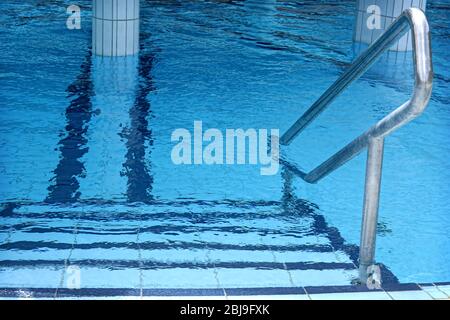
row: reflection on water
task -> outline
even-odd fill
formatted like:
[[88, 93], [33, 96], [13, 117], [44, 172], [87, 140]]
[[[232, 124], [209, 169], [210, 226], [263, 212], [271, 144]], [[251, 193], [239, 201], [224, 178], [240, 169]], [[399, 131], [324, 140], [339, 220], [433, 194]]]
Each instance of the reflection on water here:
[[[150, 148], [153, 143], [149, 120], [151, 116], [151, 106], [148, 97], [149, 93], [153, 90], [153, 82], [151, 75], [154, 57], [151, 53], [143, 53], [139, 55], [139, 64], [137, 70], [139, 78], [139, 82], [136, 88], [136, 95], [133, 106], [129, 109], [130, 125], [123, 130], [121, 135], [126, 141], [127, 152], [126, 153], [126, 160], [123, 165], [124, 169], [123, 171], [128, 180], [127, 185], [127, 199], [131, 202], [147, 202], [152, 199], [151, 191], [152, 189], [153, 178], [150, 172], [150, 163], [147, 162], [150, 156]], [[141, 43], [147, 44], [144, 42], [148, 36], [146, 33], [142, 33]]]
[[59, 142], [60, 160], [54, 173], [46, 202], [73, 202], [83, 198], [107, 199], [121, 196], [125, 187], [128, 202], [147, 202], [151, 200], [152, 178], [148, 161], [152, 139], [148, 121], [150, 117], [150, 103], [147, 97], [153, 89], [151, 75], [153, 56], [149, 53], [143, 53], [135, 57], [122, 57], [116, 58], [93, 56], [89, 53], [81, 68], [81, 72], [74, 83], [67, 89], [71, 101], [66, 113], [67, 124], [63, 139]]
[[[169, 211], [176, 207], [174, 202], [188, 198], [192, 201], [263, 201], [285, 201], [280, 222], [297, 208], [324, 225], [324, 217], [340, 230], [347, 241], [358, 244], [365, 160], [363, 155], [318, 185], [305, 185], [286, 171], [274, 177], [261, 178], [258, 168], [240, 167], [175, 167], [170, 160], [170, 133], [177, 128], [190, 128], [194, 120], [201, 120], [209, 128], [279, 128], [283, 131], [333, 83], [358, 52], [351, 52], [355, 1], [175, 1], [144, 1], [142, 23], [143, 37], [141, 54], [135, 58], [111, 59], [86, 56], [90, 35], [89, 26], [78, 33], [71, 33], [58, 24], [58, 19], [48, 20], [41, 18], [60, 14], [59, 6], [33, 6], [21, 3], [21, 16], [16, 19], [13, 3], [2, 3], [1, 17], [6, 29], [0, 91], [2, 96], [0, 177], [2, 201], [12, 201], [89, 203], [91, 211], [99, 210], [99, 200], [112, 204], [125, 201], [132, 212], [137, 202], [171, 200]], [[448, 110], [448, 7], [441, 1], [430, 1], [428, 14], [432, 28], [435, 77], [434, 91], [429, 107], [422, 116], [387, 139], [380, 217], [381, 234], [377, 259], [389, 265], [400, 278], [415, 281], [447, 281], [450, 220], [448, 182], [450, 178], [448, 133], [450, 126]], [[283, 150], [299, 167], [308, 169], [320, 163], [372, 124], [410, 97], [412, 87], [411, 60], [408, 54], [390, 52], [342, 95], [292, 146]], [[318, 205], [294, 206], [302, 199], [312, 201]], [[202, 214], [192, 215], [194, 223], [202, 223]], [[326, 228], [327, 234], [336, 235], [336, 229]], [[137, 241], [133, 234], [122, 243]], [[57, 216], [46, 209], [39, 208], [53, 218]], [[6, 213], [14, 213], [13, 206], [7, 206]], [[244, 223], [238, 220], [228, 231]], [[110, 208], [104, 208], [107, 222]], [[306, 230], [310, 235], [321, 228]], [[137, 221], [130, 229], [139, 230]], [[91, 1], [81, 1], [88, 7]]]
[[93, 94], [93, 86], [91, 77], [92, 63], [91, 51], [90, 50], [82, 65], [80, 74], [77, 78], [67, 89], [68, 97], [71, 101], [65, 113], [66, 117], [66, 124], [64, 136], [59, 142], [60, 161], [54, 171], [53, 184], [48, 187], [49, 194], [46, 199], [47, 202], [73, 202], [79, 199], [80, 195], [79, 188], [79, 179], [83, 177], [85, 173], [85, 168], [81, 159], [89, 149], [86, 145], [88, 141], [86, 135], [89, 123], [92, 116], [92, 104], [91, 97]]

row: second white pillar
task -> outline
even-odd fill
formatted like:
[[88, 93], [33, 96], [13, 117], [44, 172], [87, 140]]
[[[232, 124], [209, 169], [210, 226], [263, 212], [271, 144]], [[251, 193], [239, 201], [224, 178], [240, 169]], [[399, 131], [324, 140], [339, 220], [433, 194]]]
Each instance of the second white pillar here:
[[[354, 33], [354, 41], [369, 44], [373, 43], [389, 26], [405, 9], [412, 7], [420, 8], [425, 12], [426, 4], [426, 0], [357, 0], [357, 14]], [[412, 41], [410, 33], [408, 33], [399, 40], [391, 49], [395, 51], [408, 51], [412, 49]]]

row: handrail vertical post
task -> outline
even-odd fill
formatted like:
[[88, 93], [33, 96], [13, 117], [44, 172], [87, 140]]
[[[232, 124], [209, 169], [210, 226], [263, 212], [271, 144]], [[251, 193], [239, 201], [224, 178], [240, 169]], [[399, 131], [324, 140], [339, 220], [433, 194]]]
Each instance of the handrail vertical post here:
[[361, 283], [366, 283], [368, 275], [367, 271], [368, 267], [374, 264], [376, 238], [378, 215], [380, 192], [384, 146], [384, 138], [373, 138], [369, 141], [368, 150], [365, 184], [364, 202], [362, 222], [361, 237], [359, 260], [359, 275]]

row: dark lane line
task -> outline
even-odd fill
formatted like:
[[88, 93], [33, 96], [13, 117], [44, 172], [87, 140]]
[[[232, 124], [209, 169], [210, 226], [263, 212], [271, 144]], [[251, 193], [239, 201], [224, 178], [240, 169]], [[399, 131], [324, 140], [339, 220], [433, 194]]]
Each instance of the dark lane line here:
[[126, 145], [127, 151], [123, 165], [123, 174], [127, 176], [128, 180], [126, 193], [128, 202], [140, 202], [147, 203], [153, 200], [152, 192], [153, 177], [150, 172], [150, 163], [146, 160], [150, 155], [150, 150], [146, 145], [147, 141], [150, 147], [153, 145], [152, 131], [148, 128], [149, 124], [148, 119], [151, 115], [151, 105], [147, 98], [148, 94], [154, 90], [153, 81], [151, 74], [154, 58], [152, 54], [144, 52], [144, 46], [145, 42], [149, 37], [149, 33], [141, 32], [138, 73], [139, 77], [139, 81], [135, 101], [133, 107], [129, 110], [130, 122], [130, 127], [124, 129], [121, 135], [126, 141]]
[[[145, 260], [141, 261], [135, 260], [118, 260], [96, 259], [85, 259], [75, 260], [70, 261], [71, 264], [85, 267], [90, 267], [106, 269], [110, 270], [114, 269], [118, 270], [123, 269], [135, 269], [140, 268], [144, 270], [176, 269], [180, 268], [189, 269], [210, 269], [212, 266], [211, 262], [190, 261], [180, 262], [169, 262], [154, 260]], [[351, 263], [329, 262], [263, 262], [241, 261], [214, 261], [215, 268], [232, 269], [246, 269], [269, 270], [281, 269], [282, 270], [334, 270], [338, 269], [345, 270], [353, 270], [355, 266]], [[66, 264], [64, 260], [0, 260], [0, 268], [37, 267], [53, 267]]]
[[92, 70], [92, 53], [90, 49], [81, 67], [81, 72], [75, 81], [67, 88], [68, 98], [72, 100], [65, 113], [66, 118], [65, 137], [58, 142], [60, 154], [61, 154], [60, 160], [56, 168], [53, 172], [55, 176], [50, 180], [54, 183], [47, 188], [49, 192], [45, 202], [50, 203], [76, 202], [80, 196], [79, 188], [80, 184], [78, 179], [83, 177], [85, 173], [85, 168], [81, 159], [88, 151], [86, 134], [88, 129], [88, 124], [92, 116], [92, 103], [91, 98], [94, 94], [93, 85], [91, 74]]
[[[60, 250], [75, 249], [85, 250], [90, 249], [123, 249], [135, 250], [139, 249], [146, 250], [200, 250], [205, 249], [205, 242], [171, 241], [169, 242], [152, 240], [154, 241], [145, 241], [138, 244], [134, 242], [106, 242], [78, 243], [75, 244], [50, 241], [17, 241], [0, 244], [0, 250], [18, 250], [22, 251], [52, 249]], [[286, 245], [271, 245], [270, 250], [278, 252], [306, 252], [327, 253], [334, 252], [332, 247], [327, 244], [288, 244]], [[226, 251], [230, 250], [245, 251], [262, 251], [267, 250], [267, 246], [262, 244], [230, 244], [214, 242], [208, 242], [208, 249]]]

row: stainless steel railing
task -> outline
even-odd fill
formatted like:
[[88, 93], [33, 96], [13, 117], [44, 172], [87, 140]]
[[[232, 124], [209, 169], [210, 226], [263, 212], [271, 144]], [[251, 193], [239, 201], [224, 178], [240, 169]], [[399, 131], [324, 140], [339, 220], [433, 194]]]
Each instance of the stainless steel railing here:
[[376, 234], [384, 143], [384, 137], [421, 114], [428, 104], [431, 95], [433, 74], [429, 27], [425, 14], [418, 8], [409, 8], [404, 11], [374, 43], [354, 61], [348, 69], [324, 93], [287, 131], [281, 138], [281, 144], [285, 145], [290, 143], [322, 112], [329, 106], [331, 102], [353, 82], [357, 79], [387, 50], [401, 37], [411, 29], [413, 42], [413, 53], [415, 80], [414, 90], [411, 99], [393, 111], [320, 165], [308, 173], [301, 176], [307, 183], [315, 183], [337, 169], [360, 153], [363, 149], [368, 148], [363, 215], [360, 249], [359, 264], [360, 279], [365, 282], [370, 275], [367, 269], [374, 264]]

